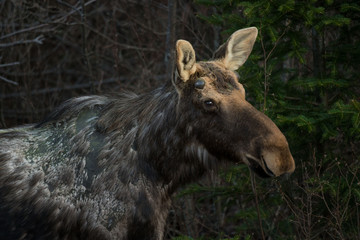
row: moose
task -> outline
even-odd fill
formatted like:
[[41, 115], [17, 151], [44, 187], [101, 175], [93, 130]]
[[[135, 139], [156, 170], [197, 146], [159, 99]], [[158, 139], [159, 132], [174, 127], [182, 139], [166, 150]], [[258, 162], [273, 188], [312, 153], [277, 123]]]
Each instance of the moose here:
[[70, 99], [57, 108], [44, 120], [35, 124], [0, 130], [0, 239], [163, 239], [164, 226], [171, 203], [171, 197], [179, 187], [196, 180], [211, 170], [215, 170], [224, 163], [245, 163], [261, 177], [273, 177], [292, 173], [296, 166], [284, 135], [270, 119], [245, 100], [245, 91], [235, 71], [244, 64], [253, 48], [258, 31], [254, 26], [236, 31], [214, 54], [214, 59], [207, 61], [196, 61], [195, 51], [189, 41], [177, 40], [175, 48], [176, 56], [174, 77], [162, 86], [147, 93], [138, 94], [126, 92], [113, 96], [87, 96]]

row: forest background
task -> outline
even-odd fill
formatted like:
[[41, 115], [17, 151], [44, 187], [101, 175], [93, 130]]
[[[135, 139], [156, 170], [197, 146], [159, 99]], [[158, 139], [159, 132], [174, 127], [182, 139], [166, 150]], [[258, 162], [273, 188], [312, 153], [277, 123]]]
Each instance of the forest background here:
[[274, 120], [287, 137], [297, 165], [296, 171], [288, 178], [265, 180], [252, 176], [244, 164], [205, 177], [200, 181], [178, 192], [167, 222], [165, 239], [360, 239], [360, 37], [360, 3], [354, 0], [304, 0], [256, 0], [248, 1], [226, 0], [167, 1], [125, 0], [98, 1], [94, 0], [44, 0], [40, 1], [20, 0], [0, 0], [0, 129], [39, 121], [55, 107], [68, 98], [91, 94], [102, 94], [129, 89], [140, 93], [170, 80], [173, 69], [173, 47], [176, 39], [185, 39], [191, 42], [200, 60], [210, 59], [214, 50], [225, 41], [232, 32], [245, 27], [256, 26], [260, 31], [252, 54], [247, 62], [239, 71], [241, 82], [247, 91], [248, 100]]

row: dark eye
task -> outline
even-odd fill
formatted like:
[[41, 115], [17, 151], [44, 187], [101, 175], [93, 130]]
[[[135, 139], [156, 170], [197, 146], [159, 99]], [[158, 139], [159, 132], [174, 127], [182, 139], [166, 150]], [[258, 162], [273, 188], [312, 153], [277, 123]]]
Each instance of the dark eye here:
[[203, 89], [205, 85], [205, 81], [202, 79], [197, 79], [194, 85], [195, 87], [195, 88], [199, 89]]
[[204, 110], [207, 112], [216, 112], [218, 109], [217, 103], [213, 100], [212, 99], [208, 99], [203, 102], [204, 106]]
[[218, 111], [219, 110], [219, 106], [217, 105], [220, 104], [212, 99], [205, 99], [207, 100], [203, 100], [202, 105], [203, 110], [208, 113], [214, 113]]
[[211, 100], [205, 100], [204, 103], [206, 106], [210, 107], [214, 106], [214, 102]]

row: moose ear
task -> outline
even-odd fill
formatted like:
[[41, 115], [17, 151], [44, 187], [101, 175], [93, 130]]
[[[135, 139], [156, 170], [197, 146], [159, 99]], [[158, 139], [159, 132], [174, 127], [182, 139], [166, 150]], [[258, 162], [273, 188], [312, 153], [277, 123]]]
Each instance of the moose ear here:
[[195, 52], [192, 46], [188, 41], [182, 40], [178, 40], [176, 43], [176, 60], [177, 70], [180, 77], [182, 81], [187, 82], [185, 81], [189, 80], [190, 76], [195, 73], [196, 69], [195, 61], [196, 62]]
[[244, 64], [251, 52], [257, 36], [258, 32], [256, 27], [252, 27], [248, 28], [242, 29], [233, 33], [227, 41], [227, 42], [220, 46], [214, 54], [214, 59], [221, 59], [226, 68], [234, 71]]

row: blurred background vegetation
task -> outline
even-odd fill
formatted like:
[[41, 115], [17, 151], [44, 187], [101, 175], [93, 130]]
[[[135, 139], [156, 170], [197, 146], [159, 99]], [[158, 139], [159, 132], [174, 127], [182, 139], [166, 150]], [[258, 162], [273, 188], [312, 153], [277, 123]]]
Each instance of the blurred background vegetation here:
[[189, 40], [193, 44], [199, 60], [210, 59], [214, 50], [233, 32], [243, 27], [256, 26], [260, 31], [252, 54], [247, 62], [239, 71], [249, 101], [272, 118], [287, 137], [297, 165], [295, 173], [286, 179], [264, 180], [252, 177], [246, 166], [239, 165], [216, 174], [211, 173], [200, 181], [179, 191], [169, 216], [166, 228], [166, 239], [360, 239], [360, 33], [360, 3], [354, 0], [305, 0], [280, 0], [276, 1], [262, 0], [243, 1], [229, 0], [164, 1], [126, 0], [109, 0], [105, 1], [87, 0], [51, 0], [36, 1], [6, 0], [0, 2], [0, 128], [9, 127], [39, 121], [58, 104], [71, 97], [90, 94], [102, 94], [128, 89], [141, 92], [170, 80], [172, 68], [173, 48], [175, 40], [180, 38]]

